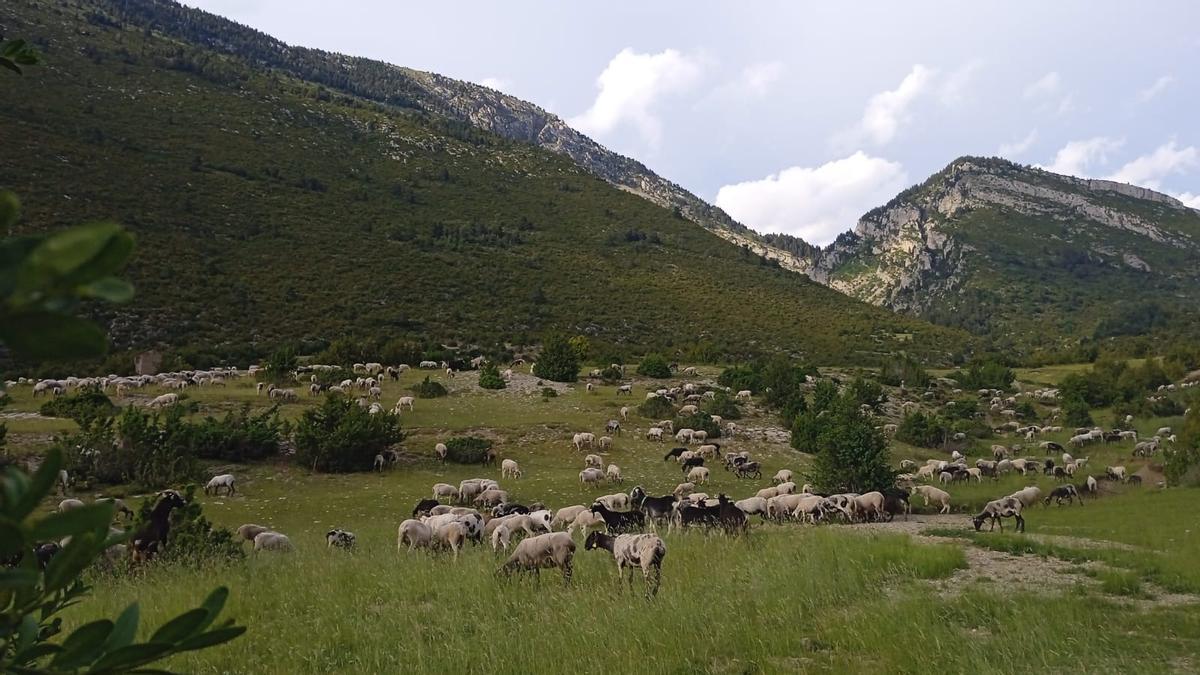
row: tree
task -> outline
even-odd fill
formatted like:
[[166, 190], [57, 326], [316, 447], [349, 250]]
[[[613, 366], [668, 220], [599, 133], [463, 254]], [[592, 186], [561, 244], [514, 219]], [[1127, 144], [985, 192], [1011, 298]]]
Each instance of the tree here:
[[890, 455], [886, 438], [859, 409], [851, 397], [840, 397], [831, 408], [817, 434], [816, 441], [818, 448], [810, 479], [824, 490], [831, 492], [851, 491], [860, 493], [892, 487], [894, 483], [894, 473], [890, 466]]
[[903, 383], [907, 387], [918, 389], [923, 389], [928, 386], [931, 378], [919, 361], [905, 353], [900, 353], [884, 363], [880, 371], [879, 381], [889, 386], [898, 386]]
[[592, 349], [590, 340], [585, 335], [577, 335], [570, 338], [569, 342], [575, 353], [578, 362], [582, 363], [588, 359]]
[[648, 354], [640, 361], [636, 371], [640, 375], [656, 378], [669, 378], [671, 375], [670, 364], [661, 354], [655, 353]]
[[403, 439], [398, 416], [388, 411], [373, 414], [349, 399], [329, 396], [322, 405], [305, 411], [296, 427], [295, 440], [297, 461], [317, 471], [336, 473], [371, 470], [375, 455]]
[[1185, 416], [1184, 423], [1179, 435], [1179, 443], [1165, 453], [1164, 472], [1169, 486], [1200, 486], [1200, 409], [1193, 405], [1191, 411]]
[[918, 411], [904, 416], [898, 427], [895, 435], [898, 440], [916, 446], [928, 448], [936, 448], [945, 444], [949, 431], [945, 421], [936, 415], [927, 415]]
[[478, 383], [481, 388], [494, 390], [505, 389], [507, 385], [500, 372], [498, 366], [490, 362], [483, 364], [480, 370], [479, 375]]
[[1064, 416], [1064, 421], [1069, 425], [1078, 427], [1091, 426], [1093, 422], [1088, 404], [1081, 395], [1069, 395], [1062, 401], [1062, 408]]
[[294, 381], [294, 375], [298, 366], [298, 360], [294, 350], [290, 347], [279, 347], [266, 360], [263, 368], [259, 371], [258, 380], [282, 385]]
[[534, 370], [534, 375], [540, 378], [560, 382], [573, 382], [577, 379], [580, 363], [577, 353], [568, 340], [560, 334], [554, 332], [545, 338], [542, 351], [537, 360]]

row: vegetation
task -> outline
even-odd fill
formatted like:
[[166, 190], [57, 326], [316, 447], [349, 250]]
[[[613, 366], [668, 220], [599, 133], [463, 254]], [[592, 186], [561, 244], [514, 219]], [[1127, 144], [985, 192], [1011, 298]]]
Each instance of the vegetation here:
[[262, 368], [257, 373], [258, 380], [264, 382], [271, 382], [280, 387], [294, 382], [294, 377], [298, 364], [298, 359], [294, 349], [286, 346], [275, 350], [265, 361]]
[[671, 373], [670, 365], [666, 358], [657, 353], [649, 353], [639, 363], [636, 371], [639, 375], [661, 379], [671, 377]]
[[490, 362], [483, 364], [479, 372], [479, 376], [478, 383], [481, 388], [495, 390], [506, 388], [507, 384], [500, 372], [498, 366]]
[[[823, 490], [834, 492], [848, 491], [862, 493], [894, 486], [895, 473], [891, 467], [888, 443], [882, 434], [862, 412], [851, 396], [838, 396], [821, 408], [826, 414], [811, 415], [816, 405], [797, 420], [801, 435], [816, 456], [810, 476], [811, 480]], [[796, 444], [796, 430], [793, 429], [793, 444]]]
[[1165, 454], [1164, 471], [1169, 485], [1177, 486], [1200, 487], [1200, 409], [1194, 406], [1185, 417], [1183, 427], [1179, 433], [1179, 442]]
[[921, 363], [911, 356], [905, 353], [899, 353], [883, 363], [879, 375], [879, 381], [883, 384], [890, 386], [899, 386], [903, 384], [914, 389], [923, 389], [929, 385], [931, 379]]
[[344, 398], [329, 396], [319, 406], [305, 411], [297, 425], [294, 437], [297, 462], [316, 471], [337, 473], [371, 470], [375, 456], [403, 439], [398, 416], [388, 411], [372, 414], [355, 402]]
[[486, 456], [493, 446], [493, 442], [485, 438], [474, 436], [463, 436], [452, 438], [446, 442], [447, 450], [447, 460], [461, 464], [479, 464], [483, 462]]
[[638, 407], [637, 411], [640, 416], [655, 421], [673, 418], [676, 410], [674, 404], [669, 400], [663, 397], [654, 397], [645, 399]]
[[580, 365], [578, 353], [572, 345], [562, 334], [552, 333], [544, 338], [542, 351], [535, 365], [533, 374], [540, 378], [558, 382], [575, 382], [578, 376]]
[[972, 362], [966, 370], [959, 370], [953, 373], [950, 377], [959, 383], [960, 387], [967, 390], [980, 389], [989, 389], [1008, 390], [1015, 379], [1015, 374], [1013, 370], [1001, 363], [991, 359]]
[[72, 419], [82, 427], [86, 427], [96, 420], [114, 416], [118, 409], [101, 389], [97, 386], [89, 386], [72, 393], [51, 399], [44, 403], [39, 410], [40, 414], [46, 416]]
[[944, 446], [949, 439], [950, 431], [948, 424], [939, 416], [918, 411], [905, 415], [898, 427], [895, 436], [900, 441], [920, 447], [935, 448]]
[[[171, 534], [170, 545], [156, 559], [156, 563], [164, 565], [184, 565], [192, 568], [241, 560], [245, 556], [240, 541], [230, 529], [216, 526], [204, 516], [201, 503], [195, 498], [196, 485], [190, 485], [183, 493], [185, 506], [172, 510], [170, 517]], [[135, 532], [149, 520], [155, 501], [149, 499], [143, 501], [133, 527]]]
[[443, 397], [448, 395], [448, 391], [445, 386], [438, 382], [431, 379], [430, 376], [426, 376], [423, 380], [412, 387], [411, 390], [418, 398], [426, 399]]

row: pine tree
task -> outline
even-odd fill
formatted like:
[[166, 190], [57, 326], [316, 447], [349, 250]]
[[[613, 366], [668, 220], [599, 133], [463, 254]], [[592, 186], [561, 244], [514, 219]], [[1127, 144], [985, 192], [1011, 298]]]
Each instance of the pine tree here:
[[536, 362], [533, 373], [540, 378], [560, 382], [572, 382], [576, 381], [580, 365], [577, 353], [570, 343], [563, 335], [555, 333], [547, 336], [544, 341], [542, 351]]

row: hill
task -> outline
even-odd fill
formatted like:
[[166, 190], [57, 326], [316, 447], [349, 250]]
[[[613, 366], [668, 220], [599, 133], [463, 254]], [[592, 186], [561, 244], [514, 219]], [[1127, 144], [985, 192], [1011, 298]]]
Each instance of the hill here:
[[1051, 350], [1084, 341], [1141, 336], [1163, 337], [1197, 333], [1196, 301], [1200, 298], [1200, 213], [1165, 195], [1126, 184], [1064, 176], [998, 159], [965, 157], [862, 217], [856, 228], [811, 258], [810, 277], [864, 301], [992, 337], [999, 347]]
[[6, 142], [0, 185], [20, 193], [26, 207], [22, 230], [52, 229], [104, 216], [126, 224], [140, 240], [128, 275], [139, 290], [135, 303], [102, 315], [118, 348], [193, 346], [215, 353], [260, 353], [281, 341], [321, 343], [346, 335], [489, 346], [502, 342], [530, 344], [548, 327], [589, 335], [595, 343], [629, 349], [697, 350], [716, 355], [783, 348], [819, 362], [859, 360], [900, 347], [943, 361], [966, 344], [964, 335], [845, 298], [700, 229], [676, 213], [606, 183], [559, 154], [498, 136], [420, 106], [411, 90], [399, 86], [390, 102], [360, 95], [370, 82], [367, 74], [348, 70], [339, 88], [302, 78], [262, 59], [213, 50], [208, 43], [241, 35], [235, 24], [197, 44], [159, 27], [158, 18], [184, 12], [198, 20], [212, 16], [165, 2], [19, 0], [0, 7], [5, 33], [27, 37], [41, 48], [47, 65], [4, 81], [6, 105], [0, 111]]

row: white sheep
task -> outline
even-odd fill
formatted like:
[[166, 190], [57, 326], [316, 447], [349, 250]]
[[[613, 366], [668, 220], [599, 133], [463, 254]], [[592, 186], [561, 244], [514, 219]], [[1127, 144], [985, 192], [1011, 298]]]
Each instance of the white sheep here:
[[179, 395], [175, 393], [168, 393], [157, 396], [149, 403], [149, 407], [155, 408], [159, 408], [176, 404], [179, 399]]
[[605, 476], [604, 472], [597, 468], [593, 467], [589, 467], [579, 472], [579, 476], [581, 484], [588, 485], [594, 485], [598, 484], [603, 480]]
[[709, 479], [709, 471], [708, 467], [698, 466], [692, 468], [687, 475], [687, 480], [694, 483], [703, 484]]
[[615, 464], [609, 464], [606, 468], [606, 476], [609, 482], [614, 483], [623, 483], [623, 478], [621, 470], [619, 466]]
[[750, 400], [752, 396], [752, 392], [749, 390], [741, 390], [736, 393], [735, 398], [738, 400]]
[[757, 514], [765, 517], [767, 506], [767, 498], [756, 496], [736, 501], [734, 505], [748, 515], [752, 515]]
[[601, 436], [598, 441], [598, 445], [601, 450], [607, 450], [612, 448], [613, 442], [613, 438], [606, 436]]
[[466, 541], [469, 534], [468, 526], [464, 523], [456, 520], [451, 522], [443, 523], [433, 530], [433, 541], [440, 547], [448, 547], [452, 550], [454, 558], [456, 561], [459, 550]]
[[245, 524], [236, 529], [237, 536], [246, 541], [253, 542], [260, 533], [272, 531], [267, 527], [255, 524]]
[[576, 545], [568, 533], [554, 532], [524, 539], [516, 547], [513, 553], [501, 567], [499, 571], [508, 574], [518, 570], [531, 571], [540, 577], [540, 569], [554, 567], [562, 569], [564, 582], [569, 583], [572, 573], [572, 566]]
[[254, 541], [254, 552], [264, 551], [287, 552], [294, 550], [291, 541], [286, 535], [272, 531], [266, 531], [255, 536]]
[[646, 437], [647, 440], [662, 441], [663, 439], [663, 429], [659, 427], [651, 427], [647, 430]]
[[630, 509], [630, 496], [624, 493], [617, 493], [598, 497], [594, 501], [603, 505], [608, 509], [612, 511], [626, 511]]
[[505, 479], [510, 477], [516, 479], [521, 477], [522, 473], [519, 465], [515, 460], [509, 459], [503, 459], [501, 466], [501, 474]]
[[486, 489], [473, 500], [475, 504], [487, 507], [492, 507], [509, 502], [509, 496], [507, 492], [499, 489]]
[[591, 530], [606, 530], [607, 526], [602, 516], [591, 511], [590, 508], [586, 508], [577, 514], [565, 531], [570, 535], [578, 528], [584, 535]]
[[204, 491], [206, 495], [211, 494], [219, 495], [222, 488], [226, 489], [227, 495], [231, 495], [235, 493], [235, 476], [231, 474], [222, 474], [213, 477], [205, 484]]
[[1037, 486], [1029, 486], [1009, 496], [1017, 500], [1025, 507], [1036, 504], [1041, 498], [1042, 492]]
[[672, 494], [678, 499], [682, 499], [693, 493], [696, 487], [695, 483], [691, 482], [684, 482], [677, 485]]
[[624, 406], [620, 408], [619, 414], [622, 420], [623, 421], [627, 421], [630, 410], [629, 406]]
[[459, 493], [458, 489], [451, 485], [444, 483], [437, 483], [432, 488], [432, 497], [436, 500], [446, 499], [448, 501], [459, 499]]
[[600, 455], [594, 454], [589, 454], [585, 456], [585, 466], [599, 468], [603, 466], [603, 460]]
[[935, 487], [927, 485], [920, 485], [911, 488], [912, 494], [920, 494], [924, 499], [925, 506], [929, 506], [932, 502], [940, 505], [939, 513], [944, 514], [950, 512], [950, 505], [951, 497], [949, 493], [945, 491]]
[[406, 407], [410, 412], [414, 410], [415, 401], [415, 397], [409, 396], [399, 398], [393, 410], [394, 413], [398, 414], [403, 411]]
[[565, 527], [570, 525], [578, 514], [588, 510], [589, 506], [579, 505], [570, 505], [572, 506], [562, 507], [555, 512], [551, 521], [551, 530], [560, 526]]
[[781, 469], [773, 476], [772, 481], [773, 483], [778, 484], [789, 482], [793, 480], [793, 474], [791, 470], [785, 469]]
[[86, 504], [81, 500], [72, 498], [68, 498], [60, 501], [57, 507], [57, 511], [63, 512], [83, 507]]

